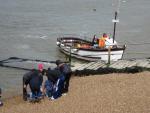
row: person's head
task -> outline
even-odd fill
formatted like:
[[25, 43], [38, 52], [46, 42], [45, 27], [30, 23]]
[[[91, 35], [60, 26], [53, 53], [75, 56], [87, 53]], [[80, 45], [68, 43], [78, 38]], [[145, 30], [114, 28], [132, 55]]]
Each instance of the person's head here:
[[39, 65], [38, 63], [38, 69], [41, 73], [43, 70], [44, 66], [41, 62]]
[[103, 37], [107, 37], [107, 34], [105, 33], [103, 33]]
[[51, 68], [47, 68], [49, 69], [45, 70], [45, 75], [48, 76], [50, 71], [51, 71]]
[[56, 65], [58, 66], [63, 63], [61, 60], [56, 60]]
[[43, 74], [41, 75], [46, 75], [47, 71], [46, 69], [43, 69], [41, 73]]

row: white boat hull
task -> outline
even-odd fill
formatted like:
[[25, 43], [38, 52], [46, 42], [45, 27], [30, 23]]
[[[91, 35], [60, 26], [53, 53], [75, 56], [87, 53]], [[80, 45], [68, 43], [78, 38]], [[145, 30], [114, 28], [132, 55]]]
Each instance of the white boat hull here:
[[108, 61], [109, 58], [112, 61], [116, 61], [120, 59], [122, 59], [125, 48], [114, 49], [110, 49], [110, 51], [107, 50], [109, 49], [97, 49], [93, 48], [89, 49], [75, 48], [74, 48], [70, 46], [65, 45], [64, 40], [62, 43], [59, 41], [57, 41], [57, 44], [60, 50], [64, 53], [68, 55], [71, 55], [71, 57], [74, 57], [79, 59], [91, 61], [95, 61], [99, 60]]

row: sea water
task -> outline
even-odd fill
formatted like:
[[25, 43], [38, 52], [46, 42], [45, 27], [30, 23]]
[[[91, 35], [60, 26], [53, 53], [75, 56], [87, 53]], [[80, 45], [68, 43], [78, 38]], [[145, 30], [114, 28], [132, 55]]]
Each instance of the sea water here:
[[[145, 58], [150, 56], [150, 41], [149, 34], [150, 24], [149, 20], [150, 16], [150, 0], [43, 0], [0, 0], [0, 60], [2, 60], [11, 57], [16, 57], [37, 59], [48, 60], [53, 61], [57, 59], [65, 60], [65, 54], [60, 53], [56, 45], [56, 38], [65, 34], [70, 34], [79, 35], [87, 38], [91, 41], [95, 33], [98, 36], [105, 32], [108, 33], [113, 34], [113, 25], [112, 20], [114, 17], [114, 12], [118, 10], [118, 15], [119, 23], [117, 23], [116, 31], [116, 35], [115, 40], [120, 44], [126, 44], [127, 48], [124, 55], [124, 59], [137, 58]], [[22, 92], [22, 76], [26, 71], [0, 67], [0, 86], [5, 94], [17, 94]]]

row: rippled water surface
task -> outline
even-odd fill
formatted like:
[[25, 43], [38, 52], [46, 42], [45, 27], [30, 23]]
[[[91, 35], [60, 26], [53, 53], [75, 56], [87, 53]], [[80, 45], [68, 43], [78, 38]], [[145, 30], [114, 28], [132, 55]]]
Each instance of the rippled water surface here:
[[[150, 24], [149, 20], [150, 16], [150, 0], [43, 0], [0, 0], [0, 60], [5, 59], [13, 56], [18, 57], [49, 60], [64, 59], [65, 56], [58, 51], [56, 45], [56, 38], [64, 34], [74, 34], [82, 36], [86, 36], [92, 38], [94, 34], [98, 35], [104, 32], [113, 34], [113, 25], [112, 20], [114, 17], [114, 13], [117, 9], [119, 11], [119, 15], [118, 15], [120, 22], [117, 24], [116, 39], [120, 44], [126, 44], [127, 48], [125, 52], [124, 58], [144, 58], [150, 56], [150, 36], [149, 34]], [[20, 71], [13, 69], [0, 68], [0, 85], [5, 93], [8, 89], [15, 92], [18, 87], [21, 88], [21, 83], [22, 75], [26, 71]]]

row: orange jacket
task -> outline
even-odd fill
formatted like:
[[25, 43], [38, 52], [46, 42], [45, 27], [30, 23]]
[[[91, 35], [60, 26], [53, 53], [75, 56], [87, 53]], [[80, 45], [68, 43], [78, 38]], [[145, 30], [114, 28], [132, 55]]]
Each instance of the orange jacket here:
[[98, 43], [100, 48], [104, 48], [105, 46], [105, 38], [103, 37], [99, 39], [99, 43]]

